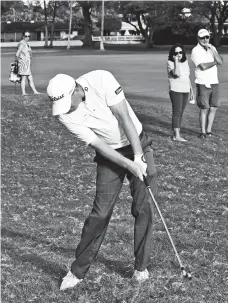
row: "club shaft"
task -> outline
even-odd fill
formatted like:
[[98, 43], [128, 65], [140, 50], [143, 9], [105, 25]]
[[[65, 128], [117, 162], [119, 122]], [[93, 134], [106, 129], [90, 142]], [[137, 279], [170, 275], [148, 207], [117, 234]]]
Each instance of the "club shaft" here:
[[[183, 271], [184, 267], [178, 253], [173, 241], [166, 224], [164, 219], [162, 215], [160, 210], [156, 201], [149, 185], [146, 179], [144, 177], [144, 181], [147, 188], [153, 201], [158, 212], [164, 226], [170, 241], [176, 256], [178, 260], [180, 266]], [[151, 205], [151, 202], [150, 203]], [[152, 205], [151, 206], [152, 208]]]

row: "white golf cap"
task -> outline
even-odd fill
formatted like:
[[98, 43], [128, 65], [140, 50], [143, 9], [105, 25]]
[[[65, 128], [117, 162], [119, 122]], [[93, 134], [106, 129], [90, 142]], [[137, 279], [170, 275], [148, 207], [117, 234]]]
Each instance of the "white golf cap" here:
[[199, 30], [197, 35], [199, 35], [197, 36], [201, 38], [205, 36], [210, 36], [209, 32], [205, 29], [201, 29], [202, 30]]
[[76, 84], [74, 78], [68, 75], [64, 74], [58, 74], [50, 80], [47, 89], [47, 93], [49, 97], [53, 103], [52, 108], [52, 114], [53, 116], [62, 114], [66, 113], [70, 110], [71, 106], [71, 96], [75, 88]]

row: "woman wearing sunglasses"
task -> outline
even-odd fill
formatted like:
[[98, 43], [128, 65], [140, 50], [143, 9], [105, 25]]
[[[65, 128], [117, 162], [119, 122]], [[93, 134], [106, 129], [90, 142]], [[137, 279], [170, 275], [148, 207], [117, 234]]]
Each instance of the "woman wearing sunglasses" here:
[[18, 73], [21, 77], [21, 85], [22, 95], [27, 95], [25, 91], [25, 84], [26, 78], [28, 79], [28, 83], [32, 90], [33, 90], [34, 94], [39, 94], [39, 93], [36, 89], [34, 84], [32, 75], [31, 70], [31, 64], [32, 52], [31, 48], [28, 43], [30, 37], [30, 33], [28, 31], [24, 31], [22, 34], [22, 40], [19, 42], [18, 47], [16, 54], [16, 60], [14, 61], [18, 62]]
[[182, 44], [177, 43], [170, 48], [168, 59], [167, 68], [169, 84], [169, 93], [172, 104], [172, 126], [174, 133], [173, 140], [178, 141], [185, 142], [186, 140], [180, 134], [181, 123], [183, 114], [190, 94], [190, 97], [192, 100], [193, 94], [189, 76], [190, 75], [190, 71], [186, 55]]

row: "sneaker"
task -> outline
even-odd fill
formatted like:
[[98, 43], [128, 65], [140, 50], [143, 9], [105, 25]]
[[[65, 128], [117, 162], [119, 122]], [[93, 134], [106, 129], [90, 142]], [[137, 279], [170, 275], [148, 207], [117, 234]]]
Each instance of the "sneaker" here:
[[201, 133], [198, 137], [202, 139], [206, 139], [206, 133]]
[[143, 282], [148, 279], [149, 279], [149, 273], [147, 269], [143, 270], [145, 271], [139, 271], [135, 270], [133, 276], [134, 279], [139, 282]]
[[212, 132], [208, 132], [205, 134], [209, 137], [210, 137], [214, 134]]
[[173, 137], [174, 142], [175, 141], [186, 142], [187, 140], [181, 137]]
[[75, 287], [78, 283], [79, 283], [84, 279], [79, 279], [69, 271], [65, 277], [63, 278], [60, 288], [60, 290], [64, 290]]

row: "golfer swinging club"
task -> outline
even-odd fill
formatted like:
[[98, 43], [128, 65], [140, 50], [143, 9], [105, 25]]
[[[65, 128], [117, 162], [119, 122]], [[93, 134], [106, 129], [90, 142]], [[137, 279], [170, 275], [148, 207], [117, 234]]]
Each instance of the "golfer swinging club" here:
[[153, 152], [151, 147], [152, 139], [142, 131], [142, 125], [137, 118], [125, 97], [121, 86], [110, 72], [103, 70], [95, 70], [83, 75], [76, 80], [65, 74], [59, 74], [50, 80], [47, 89], [47, 93], [53, 103], [52, 112], [54, 116], [59, 116], [59, 120], [68, 128], [71, 133], [91, 147], [95, 149], [96, 155], [94, 160], [97, 164], [96, 193], [92, 210], [84, 224], [80, 242], [75, 251], [75, 261], [71, 264], [71, 268], [61, 283], [60, 290], [71, 289], [83, 280], [103, 241], [114, 206], [118, 198], [125, 176], [128, 178], [133, 201], [131, 211], [135, 219], [134, 232], [134, 241], [135, 269], [133, 278], [140, 282], [149, 278], [149, 273], [147, 269], [150, 263], [150, 256], [153, 214], [150, 209], [150, 197], [143, 181], [143, 175], [146, 177], [154, 193], [156, 192], [156, 170], [153, 158]]

